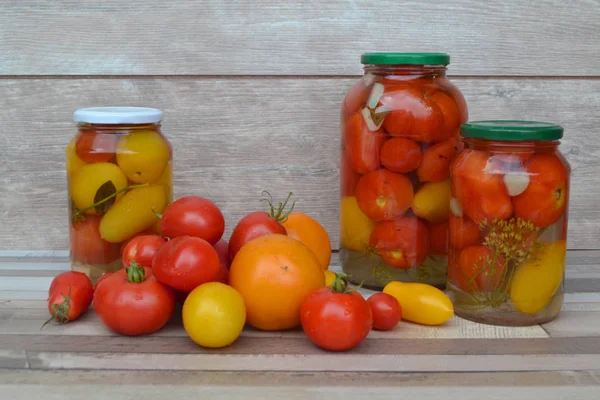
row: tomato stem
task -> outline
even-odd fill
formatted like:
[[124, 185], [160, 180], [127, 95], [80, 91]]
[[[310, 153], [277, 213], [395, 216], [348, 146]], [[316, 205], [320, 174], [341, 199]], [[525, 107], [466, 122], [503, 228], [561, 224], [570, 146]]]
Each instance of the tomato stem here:
[[64, 324], [69, 322], [69, 317], [68, 313], [71, 305], [71, 295], [72, 287], [73, 286], [69, 285], [69, 290], [68, 295], [65, 296], [63, 292], [62, 294], [64, 298], [63, 302], [60, 304], [53, 304], [51, 308], [51, 317], [44, 323], [40, 329], [41, 331], [49, 322], [54, 321], [60, 324]]
[[127, 275], [128, 279], [128, 282], [133, 283], [141, 283], [145, 281], [145, 272], [144, 268], [138, 265], [135, 261], [131, 261], [131, 262], [130, 266], [126, 268]]
[[81, 217], [84, 213], [101, 205], [105, 203], [120, 194], [126, 191], [131, 189], [150, 186], [150, 183], [143, 183], [145, 184], [140, 184], [127, 186], [120, 189], [116, 191], [110, 195], [95, 203], [90, 206], [77, 211], [72, 217], [72, 221], [74, 222]]
[[289, 215], [293, 212], [295, 205], [296, 201], [294, 200], [289, 211], [285, 211], [285, 207], [286, 208], [293, 194], [292, 192], [289, 193], [287, 199], [282, 203], [280, 202], [276, 208], [273, 203], [273, 199], [271, 195], [268, 191], [263, 191], [262, 195], [266, 197], [261, 200], [266, 201], [269, 205], [270, 209], [269, 213], [271, 217], [281, 224], [287, 221]]
[[332, 292], [337, 293], [349, 293], [348, 288], [348, 275], [344, 273], [335, 273], [335, 277], [333, 282], [331, 286]]

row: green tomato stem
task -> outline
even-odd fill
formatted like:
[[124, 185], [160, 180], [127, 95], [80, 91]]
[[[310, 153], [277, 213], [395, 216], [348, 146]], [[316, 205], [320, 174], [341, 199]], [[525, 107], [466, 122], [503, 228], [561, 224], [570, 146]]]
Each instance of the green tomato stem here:
[[134, 261], [132, 261], [130, 266], [126, 268], [127, 275], [128, 279], [128, 282], [133, 283], [141, 283], [145, 281], [145, 272], [144, 268], [140, 266]]
[[75, 221], [88, 211], [96, 208], [96, 207], [105, 203], [111, 199], [126, 191], [131, 189], [150, 186], [150, 183], [143, 183], [145, 184], [140, 184], [127, 186], [120, 189], [116, 191], [112, 194], [97, 202], [88, 207], [79, 210], [72, 216], [72, 220]]

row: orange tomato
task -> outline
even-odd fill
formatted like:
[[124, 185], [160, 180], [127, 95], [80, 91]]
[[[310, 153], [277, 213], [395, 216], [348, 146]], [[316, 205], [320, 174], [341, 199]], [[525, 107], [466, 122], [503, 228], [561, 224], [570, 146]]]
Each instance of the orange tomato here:
[[515, 215], [531, 222], [538, 227], [547, 227], [557, 222], [564, 213], [567, 205], [568, 177], [567, 169], [560, 159], [555, 154], [539, 154], [530, 158], [526, 164], [526, 170], [529, 175], [530, 179], [529, 185], [524, 192], [513, 199], [513, 203], [515, 210]]
[[241, 294], [246, 305], [247, 313], [247, 323], [258, 329], [271, 331], [291, 329], [297, 327], [300, 323], [300, 309], [303, 301], [309, 294], [318, 289], [325, 286], [325, 276], [322, 268], [313, 252], [300, 241], [283, 235], [272, 234], [253, 239], [245, 244], [237, 254], [230, 267], [229, 284]]
[[321, 266], [324, 270], [328, 269], [331, 257], [331, 244], [329, 236], [324, 227], [308, 215], [300, 213], [291, 213], [288, 217], [282, 224], [285, 228], [288, 236], [300, 241], [308, 247], [316, 256]]

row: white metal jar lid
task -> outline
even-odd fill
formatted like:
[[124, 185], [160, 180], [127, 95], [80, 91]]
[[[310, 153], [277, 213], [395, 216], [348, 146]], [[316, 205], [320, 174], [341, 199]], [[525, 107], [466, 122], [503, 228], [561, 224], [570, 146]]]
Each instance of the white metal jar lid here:
[[133, 124], [156, 123], [163, 120], [163, 114], [161, 110], [152, 108], [138, 107], [96, 107], [92, 108], [85, 108], [74, 111], [74, 121], [84, 123], [111, 124]]

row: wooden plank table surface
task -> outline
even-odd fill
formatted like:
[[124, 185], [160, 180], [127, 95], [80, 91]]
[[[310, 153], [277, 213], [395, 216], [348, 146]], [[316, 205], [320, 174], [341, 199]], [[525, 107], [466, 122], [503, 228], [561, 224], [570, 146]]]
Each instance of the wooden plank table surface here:
[[233, 345], [225, 349], [211, 350], [198, 347], [188, 338], [177, 315], [162, 331], [143, 337], [124, 337], [111, 333], [100, 322], [93, 309], [72, 324], [41, 326], [48, 317], [45, 300], [47, 287], [53, 276], [68, 267], [64, 252], [6, 253], [0, 260], [0, 399], [60, 399], [71, 398], [106, 399], [116, 396], [120, 399], [162, 399], [166, 396], [209, 399], [251, 398], [270, 399], [285, 396], [291, 399], [334, 398], [396, 398], [399, 394], [421, 398], [470, 399], [479, 398], [503, 398], [526, 399], [542, 396], [546, 399], [599, 399], [600, 389], [600, 275], [596, 262], [599, 251], [580, 252], [570, 251], [568, 257], [565, 303], [559, 319], [543, 325], [510, 328], [479, 324], [455, 317], [442, 327], [426, 327], [404, 322], [389, 332], [372, 332], [361, 345], [349, 352], [335, 353], [323, 351], [313, 346], [300, 330], [269, 333], [247, 328]]

